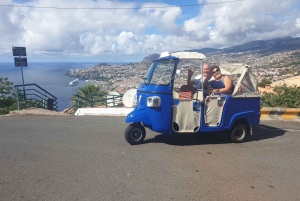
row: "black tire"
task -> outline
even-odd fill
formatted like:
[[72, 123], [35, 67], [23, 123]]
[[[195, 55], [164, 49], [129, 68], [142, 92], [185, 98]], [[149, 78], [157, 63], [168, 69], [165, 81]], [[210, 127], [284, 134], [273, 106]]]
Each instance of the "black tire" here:
[[134, 145], [141, 144], [145, 138], [146, 134], [145, 128], [139, 123], [133, 123], [128, 126], [125, 131], [125, 138], [128, 143], [132, 145]]
[[231, 140], [235, 143], [240, 143], [244, 141], [246, 139], [248, 130], [247, 131], [247, 126], [243, 124], [237, 124], [232, 130], [230, 136], [231, 136]]

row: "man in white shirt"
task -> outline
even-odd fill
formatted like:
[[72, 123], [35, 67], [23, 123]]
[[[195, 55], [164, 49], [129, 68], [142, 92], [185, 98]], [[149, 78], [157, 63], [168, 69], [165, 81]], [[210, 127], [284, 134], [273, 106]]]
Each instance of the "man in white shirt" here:
[[[201, 88], [202, 86], [202, 74], [197, 75], [192, 81], [191, 78], [194, 73], [194, 68], [191, 66], [188, 70], [188, 78], [187, 85], [189, 85], [194, 86], [194, 87], [196, 90]], [[208, 63], [204, 63], [206, 64], [203, 64], [202, 70], [203, 76], [203, 81], [205, 80], [207, 76], [210, 72], [210, 67]]]

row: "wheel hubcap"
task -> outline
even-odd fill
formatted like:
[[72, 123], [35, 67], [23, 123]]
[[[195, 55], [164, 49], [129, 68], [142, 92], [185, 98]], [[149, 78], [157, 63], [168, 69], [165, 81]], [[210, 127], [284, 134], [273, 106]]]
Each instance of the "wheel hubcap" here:
[[237, 139], [242, 139], [244, 137], [245, 133], [244, 129], [240, 128], [237, 128], [235, 132], [235, 135]]
[[137, 129], [133, 129], [131, 133], [131, 139], [135, 141], [137, 141], [141, 139], [142, 137], [142, 131], [141, 130], [136, 128]]

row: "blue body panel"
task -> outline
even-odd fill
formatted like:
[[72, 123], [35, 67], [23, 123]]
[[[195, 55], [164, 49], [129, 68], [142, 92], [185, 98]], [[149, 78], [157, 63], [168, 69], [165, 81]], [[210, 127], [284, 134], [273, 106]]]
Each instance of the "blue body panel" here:
[[[132, 112], [128, 114], [125, 123], [136, 122], [142, 122], [144, 126], [145, 126], [156, 132], [165, 133], [170, 133], [171, 129], [172, 115], [172, 95], [171, 91], [170, 86], [164, 86], [150, 85], [140, 84], [137, 90], [137, 98], [138, 104]], [[147, 107], [147, 98], [153, 96], [159, 96], [161, 99], [161, 107]]]
[[209, 127], [205, 125], [204, 118], [204, 104], [202, 104], [201, 109], [201, 120], [202, 118], [200, 130], [202, 132], [207, 132], [220, 131], [227, 130], [231, 129], [234, 123], [238, 120], [242, 119], [246, 119], [251, 127], [259, 124], [260, 116], [260, 99], [259, 97], [251, 98], [233, 98], [229, 95], [227, 96], [226, 97], [226, 102], [223, 110], [221, 122], [219, 126]]
[[229, 97], [231, 101], [228, 101], [228, 105], [226, 106], [226, 110], [224, 114], [224, 120], [225, 128], [231, 127], [231, 126], [235, 121], [239, 119], [245, 118], [247, 119], [250, 126], [255, 126], [259, 124], [260, 118], [260, 101], [261, 101], [260, 97], [246, 98], [235, 98]]

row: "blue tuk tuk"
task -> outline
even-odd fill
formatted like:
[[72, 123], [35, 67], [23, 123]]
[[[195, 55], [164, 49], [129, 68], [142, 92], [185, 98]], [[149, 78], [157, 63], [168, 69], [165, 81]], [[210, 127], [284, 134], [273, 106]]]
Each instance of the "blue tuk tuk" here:
[[[197, 66], [199, 63], [199, 71], [202, 72], [202, 61], [206, 58], [203, 54], [195, 52], [178, 52], [170, 54], [167, 52], [161, 54], [160, 58], [152, 62], [152, 63], [138, 87], [136, 95], [136, 105], [133, 111], [127, 115], [125, 122], [130, 124], [125, 131], [125, 139], [129, 144], [134, 145], [142, 143], [146, 135], [146, 127], [153, 131], [164, 134], [185, 133], [213, 132], [220, 131], [228, 132], [233, 142], [238, 143], [243, 142], [248, 134], [252, 134], [252, 126], [258, 125], [260, 120], [261, 97], [258, 91], [255, 79], [251, 71], [251, 67], [243, 64], [237, 63], [221, 64], [220, 68], [223, 75], [228, 75], [232, 78], [234, 88], [231, 94], [210, 94], [205, 97], [203, 88], [193, 91], [192, 98], [186, 98], [181, 93], [181, 85], [184, 85], [181, 74], [187, 73], [188, 61], [196, 61]], [[183, 65], [178, 65], [183, 62]]]

